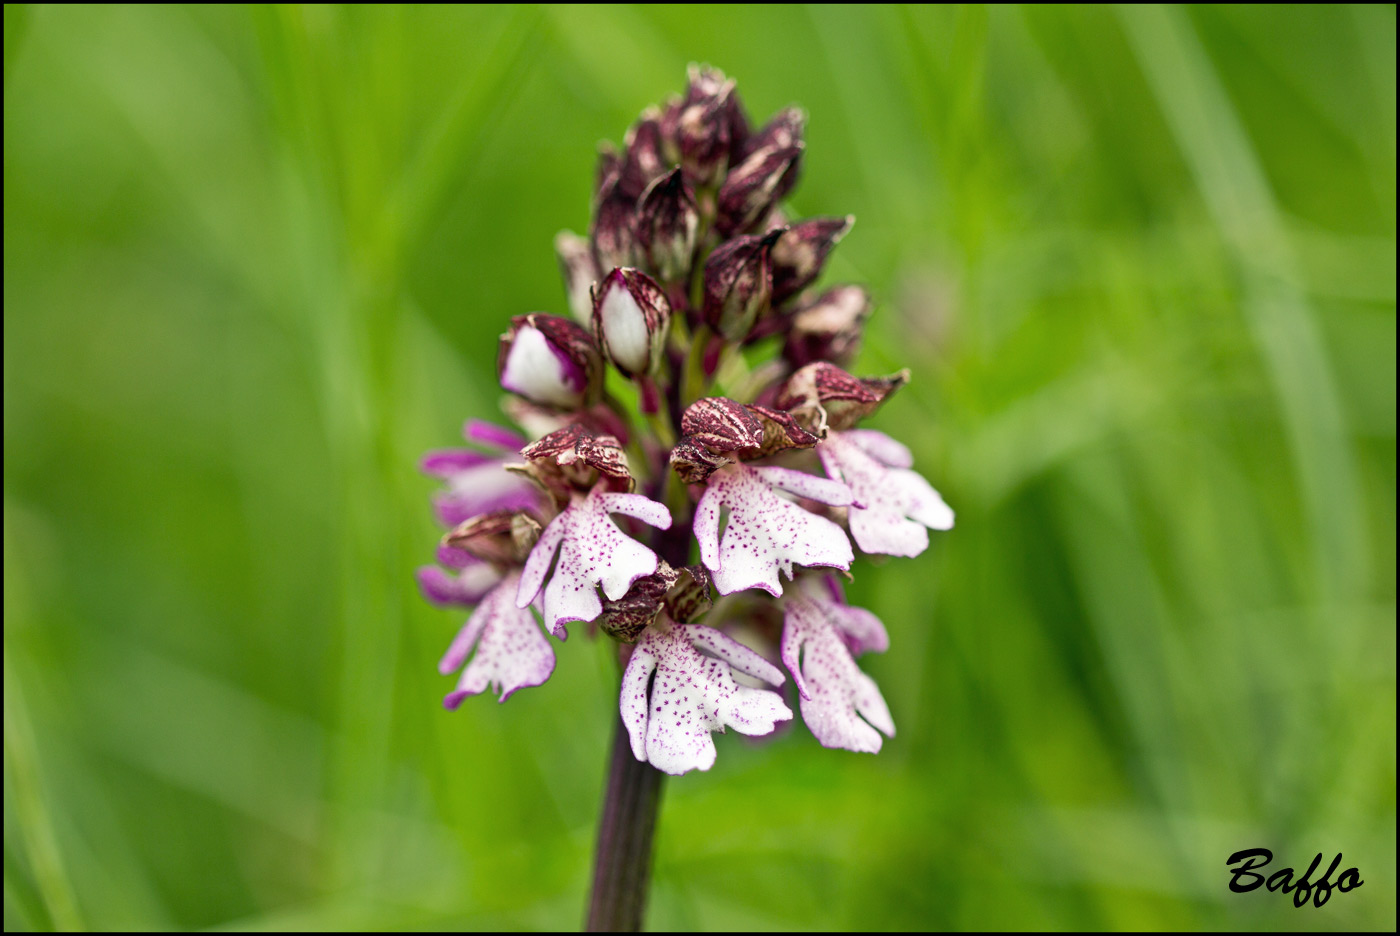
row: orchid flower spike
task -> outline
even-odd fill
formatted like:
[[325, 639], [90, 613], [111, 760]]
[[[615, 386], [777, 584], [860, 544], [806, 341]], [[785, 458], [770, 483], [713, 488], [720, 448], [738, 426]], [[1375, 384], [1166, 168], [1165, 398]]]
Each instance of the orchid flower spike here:
[[[874, 613], [846, 604], [836, 573], [850, 579], [858, 552], [915, 558], [930, 548], [930, 532], [952, 529], [954, 511], [914, 467], [912, 450], [882, 431], [860, 425], [909, 379], [909, 372], [862, 378], [849, 372], [875, 302], [862, 285], [820, 284], [828, 261], [855, 221], [846, 215], [794, 218], [784, 203], [804, 168], [806, 114], [790, 107], [762, 125], [751, 124], [733, 81], [711, 67], [692, 67], [685, 93], [643, 112], [618, 146], [600, 152], [587, 235], [561, 232], [553, 242], [565, 286], [557, 310], [504, 316], [496, 367], [507, 413], [522, 431], [473, 421], [466, 426], [467, 447], [432, 451], [420, 467], [443, 484], [433, 498], [434, 515], [445, 531], [433, 563], [417, 570], [419, 586], [429, 602], [467, 614], [439, 669], [458, 680], [444, 701], [449, 710], [490, 688], [503, 700], [549, 679], [570, 623], [616, 645], [623, 667], [617, 704], [632, 756], [672, 775], [711, 768], [717, 759], [716, 732], [768, 736], [797, 712], [822, 746], [874, 753], [895, 736], [895, 719], [861, 657], [889, 649], [889, 634]], [[775, 349], [769, 361], [753, 360], [763, 346]]]

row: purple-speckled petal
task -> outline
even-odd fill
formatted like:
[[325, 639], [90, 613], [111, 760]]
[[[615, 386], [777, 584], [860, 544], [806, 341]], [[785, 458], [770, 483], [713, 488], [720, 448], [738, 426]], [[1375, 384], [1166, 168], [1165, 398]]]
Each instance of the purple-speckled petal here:
[[479, 419], [471, 419], [466, 422], [463, 428], [463, 433], [465, 438], [499, 450], [503, 452], [517, 453], [529, 442], [524, 437], [509, 429]]
[[[920, 555], [928, 546], [927, 528], [946, 530], [953, 526], [953, 513], [939, 495], [920, 475], [909, 469], [888, 467], [869, 454], [864, 446], [848, 438], [846, 432], [833, 432], [816, 448], [829, 477], [846, 482], [853, 493], [855, 502], [848, 514], [852, 537], [864, 552], [910, 557]], [[898, 453], [886, 450], [885, 454], [898, 458]], [[871, 437], [865, 436], [858, 441], [868, 443]]]
[[781, 643], [782, 660], [792, 674], [799, 691], [801, 712], [805, 723], [823, 746], [875, 753], [883, 746], [880, 731], [893, 738], [895, 730], [888, 708], [874, 681], [858, 668], [840, 632], [823, 607], [801, 589], [792, 588], [785, 599], [784, 628]]
[[451, 710], [457, 708], [465, 697], [483, 692], [488, 686], [494, 688], [502, 703], [519, 688], [542, 685], [552, 673], [555, 665], [554, 653], [530, 609], [516, 608], [513, 600], [519, 575], [513, 572], [488, 593], [456, 636], [439, 665], [439, 671], [445, 676], [462, 667], [475, 647], [475, 655], [463, 671], [455, 689], [444, 698], [444, 705]]
[[[675, 776], [693, 769], [708, 770], [715, 762], [716, 750], [711, 734], [731, 727], [745, 735], [763, 735], [772, 731], [777, 722], [791, 719], [792, 714], [777, 693], [737, 684], [731, 671], [730, 656], [744, 660], [742, 667], [782, 678], [777, 669], [734, 641], [703, 625], [673, 625], [664, 632], [651, 626], [641, 636], [624, 675], [619, 705], [635, 757]], [[704, 655], [696, 647], [723, 652], [725, 659]], [[655, 675], [649, 696], [646, 686], [654, 671]]]
[[820, 607], [838, 630], [853, 656], [858, 656], [868, 652], [885, 652], [889, 645], [889, 637], [883, 624], [876, 615], [865, 609], [847, 604], [840, 583], [833, 574], [819, 577], [807, 576], [800, 580], [798, 584], [808, 598]]
[[[753, 469], [741, 464], [724, 467], [712, 476], [697, 508], [694, 527], [703, 562], [713, 574], [714, 584], [721, 595], [758, 587], [775, 596], [782, 594], [780, 571], [791, 580], [794, 565], [848, 568], [854, 556], [847, 537], [838, 525], [777, 494], [762, 472], [783, 472], [787, 469]], [[791, 477], [794, 472], [778, 476], [787, 488], [798, 487], [827, 496], [837, 496], [836, 488], [812, 487]], [[721, 541], [718, 532], [720, 508], [728, 508], [728, 522]]]
[[491, 565], [482, 563], [466, 567], [457, 575], [453, 575], [436, 566], [426, 566], [418, 568], [416, 575], [422, 594], [431, 602], [440, 606], [470, 606], [480, 601], [485, 593], [496, 585], [500, 578], [499, 574]]
[[615, 601], [623, 597], [636, 579], [656, 571], [658, 562], [654, 552], [624, 534], [609, 516], [609, 512], [623, 512], [656, 527], [668, 528], [672, 519], [664, 506], [634, 494], [605, 494], [596, 489], [585, 498], [570, 505], [548, 525], [527, 560], [516, 601], [519, 607], [529, 603], [537, 593], [556, 548], [560, 554], [554, 572], [544, 590], [544, 615], [547, 628], [556, 634], [570, 621], [593, 621], [603, 609], [596, 590], [600, 584], [607, 598]]

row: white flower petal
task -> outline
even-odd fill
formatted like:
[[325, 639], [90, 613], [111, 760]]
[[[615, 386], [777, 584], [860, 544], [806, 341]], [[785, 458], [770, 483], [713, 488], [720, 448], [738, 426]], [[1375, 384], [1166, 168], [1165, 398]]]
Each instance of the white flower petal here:
[[513, 599], [517, 586], [518, 573], [511, 573], [486, 595], [455, 638], [440, 664], [439, 671], [446, 675], [460, 668], [475, 647], [475, 654], [462, 673], [456, 688], [443, 701], [448, 708], [456, 708], [466, 696], [479, 694], [489, 687], [493, 687], [502, 703], [517, 689], [543, 684], [553, 672], [555, 659], [553, 651], [530, 610], [515, 607]]
[[656, 571], [658, 559], [653, 551], [624, 534], [608, 515], [610, 511], [624, 512], [654, 526], [670, 526], [670, 516], [664, 507], [639, 495], [605, 494], [595, 489], [584, 500], [570, 505], [548, 525], [527, 560], [516, 602], [519, 607], [532, 600], [557, 548], [559, 559], [544, 591], [544, 615], [546, 626], [558, 636], [569, 621], [591, 621], [603, 611], [596, 589], [600, 584], [610, 601], [622, 598], [636, 579]]
[[852, 492], [849, 487], [840, 481], [824, 479], [808, 473], [780, 467], [757, 467], [752, 469], [768, 484], [799, 496], [834, 506], [850, 506], [853, 502]]
[[791, 589], [785, 601], [784, 629], [781, 641], [781, 655], [799, 689], [801, 711], [805, 723], [823, 746], [873, 753], [880, 751], [883, 741], [877, 728], [893, 737], [894, 728], [890, 713], [875, 683], [858, 668], [837, 628], [821, 605], [798, 589]]
[[[727, 661], [702, 654], [697, 646], [745, 660], [745, 669], [754, 662], [738, 651], [746, 649], [704, 625], [673, 625], [664, 633], [653, 626], [643, 632], [624, 675], [619, 706], [635, 756], [670, 774], [681, 774], [693, 769], [709, 770], [717, 756], [711, 734], [729, 727], [747, 735], [761, 735], [772, 731], [776, 723], [793, 717], [777, 693], [736, 684]], [[654, 670], [655, 675], [649, 695], [645, 687]], [[782, 676], [760, 658], [758, 662]]]
[[[829, 476], [845, 482], [853, 493], [855, 502], [847, 512], [852, 538], [864, 552], [910, 557], [920, 555], [928, 546], [927, 527], [947, 529], [952, 527], [952, 512], [926, 480], [912, 470], [887, 467], [864, 448], [876, 437], [897, 445], [879, 433], [868, 433], [853, 441], [850, 432], [832, 432], [816, 449]], [[889, 457], [897, 456], [881, 443], [875, 443]]]
[[[776, 596], [781, 594], [780, 571], [791, 580], [793, 565], [848, 568], [854, 558], [849, 541], [839, 526], [778, 495], [760, 472], [780, 471], [784, 469], [755, 469], [739, 464], [724, 467], [712, 476], [697, 508], [696, 529], [703, 560], [712, 573], [719, 594], [729, 594], [750, 588], [761, 588]], [[716, 549], [713, 534], [720, 506], [729, 508], [728, 524]], [[795, 480], [783, 474], [784, 485], [799, 486]]]
[[913, 464], [913, 456], [908, 448], [884, 433], [875, 430], [859, 429], [850, 429], [840, 434], [845, 438], [855, 444], [882, 464], [894, 468], [911, 468]]
[[819, 607], [837, 629], [854, 657], [869, 652], [885, 652], [889, 645], [889, 638], [883, 623], [869, 610], [847, 604], [838, 582], [833, 575], [815, 576], [809, 575], [800, 579], [796, 584], [806, 597]]

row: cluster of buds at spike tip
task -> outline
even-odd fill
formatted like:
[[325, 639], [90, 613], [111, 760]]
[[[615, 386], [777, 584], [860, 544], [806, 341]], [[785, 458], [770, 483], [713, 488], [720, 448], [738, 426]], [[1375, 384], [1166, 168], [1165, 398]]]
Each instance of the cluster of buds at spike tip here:
[[850, 216], [794, 219], [782, 203], [798, 180], [806, 116], [794, 106], [753, 130], [732, 81], [711, 67], [692, 67], [686, 93], [643, 113], [618, 147], [602, 146], [587, 237], [563, 231], [554, 239], [570, 316], [533, 313], [512, 317], [499, 347], [498, 372], [506, 412], [525, 432], [469, 423], [467, 448], [429, 452], [421, 468], [446, 484], [433, 503], [446, 532], [433, 565], [419, 570], [420, 586], [431, 602], [473, 610], [442, 661], [443, 674], [461, 672], [447, 707], [492, 687], [500, 697], [547, 680], [571, 622], [616, 643], [625, 664], [618, 705], [636, 757], [672, 774], [711, 767], [715, 759], [714, 731], [766, 735], [797, 710], [821, 745], [874, 753], [895, 732], [891, 711], [857, 658], [889, 648], [885, 626], [870, 612], [847, 604], [837, 576], [848, 577], [857, 553], [912, 557], [929, 548], [929, 530], [951, 529], [954, 513], [914, 467], [911, 450], [886, 434], [860, 425], [909, 379], [908, 372], [865, 378], [849, 372], [874, 303], [859, 284], [818, 285], [833, 250], [854, 224]]

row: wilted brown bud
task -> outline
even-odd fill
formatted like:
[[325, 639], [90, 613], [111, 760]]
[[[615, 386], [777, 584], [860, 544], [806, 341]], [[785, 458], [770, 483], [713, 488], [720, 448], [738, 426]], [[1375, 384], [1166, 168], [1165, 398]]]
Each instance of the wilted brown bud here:
[[529, 462], [526, 466], [505, 466], [532, 479], [549, 493], [557, 504], [568, 503], [571, 493], [588, 491], [601, 482], [611, 491], [630, 491], [634, 485], [625, 453], [617, 438], [597, 433], [580, 424], [570, 424], [543, 437], [522, 450], [521, 455]]
[[759, 315], [768, 309], [771, 296], [771, 249], [783, 232], [775, 231], [761, 236], [740, 236], [723, 243], [710, 254], [704, 269], [704, 288], [703, 317], [710, 326], [730, 341], [741, 341], [745, 339]]
[[570, 311], [578, 321], [586, 325], [591, 323], [592, 313], [591, 289], [599, 277], [590, 245], [586, 239], [570, 231], [561, 231], [556, 236], [554, 243], [559, 266], [566, 290]]
[[665, 283], [681, 280], [690, 269], [695, 247], [699, 218], [695, 200], [684, 180], [682, 170], [678, 168], [668, 174], [656, 179], [643, 194], [638, 207], [636, 227], [638, 238], [654, 271]]
[[654, 374], [661, 363], [671, 311], [664, 292], [658, 284], [643, 272], [632, 268], [614, 269], [598, 286], [593, 295], [593, 328], [599, 346], [624, 376], [634, 377]]
[[537, 541], [541, 528], [539, 520], [526, 511], [498, 510], [474, 517], [460, 524], [443, 537], [444, 545], [464, 550], [479, 559], [505, 565], [517, 565], [523, 562]]
[[818, 278], [832, 249], [849, 231], [854, 223], [854, 215], [841, 218], [826, 217], [809, 219], [791, 225], [775, 244], [772, 252], [773, 280], [773, 303], [777, 304], [805, 288]]
[[748, 230], [760, 223], [772, 207], [789, 193], [797, 181], [803, 145], [800, 141], [789, 146], [764, 148], [754, 152], [729, 172], [718, 192], [717, 230], [724, 236]]
[[798, 368], [817, 361], [825, 361], [843, 367], [853, 360], [858, 350], [864, 324], [871, 311], [870, 298], [864, 288], [854, 285], [835, 286], [796, 309], [788, 320], [787, 337], [783, 352], [784, 358]]
[[876, 378], [856, 378], [831, 363], [816, 362], [803, 367], [793, 374], [779, 391], [775, 400], [776, 406], [790, 413], [819, 436], [824, 436], [828, 430], [842, 430], [850, 428], [881, 405], [885, 399], [909, 380], [908, 369], [888, 377]]
[[720, 467], [733, 461], [760, 458], [788, 448], [813, 446], [820, 440], [798, 424], [791, 414], [757, 406], [748, 406], [723, 397], [701, 398], [687, 408], [681, 419], [682, 438], [671, 451], [671, 463], [680, 478], [688, 483], [701, 483]]
[[576, 409], [596, 401], [602, 390], [603, 369], [600, 355], [588, 331], [572, 320], [541, 313], [512, 317], [510, 329], [501, 336], [498, 358], [498, 375], [502, 387], [535, 403], [562, 409]]

